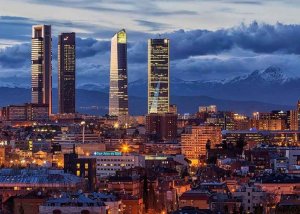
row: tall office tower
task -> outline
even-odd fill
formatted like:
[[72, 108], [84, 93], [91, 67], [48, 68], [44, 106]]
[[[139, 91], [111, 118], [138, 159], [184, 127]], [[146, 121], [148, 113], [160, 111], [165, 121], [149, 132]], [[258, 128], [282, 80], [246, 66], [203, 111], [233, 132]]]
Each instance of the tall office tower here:
[[70, 33], [62, 33], [58, 38], [58, 98], [59, 112], [60, 114], [69, 113], [75, 113], [75, 65], [76, 67], [75, 58], [75, 33], [74, 32]]
[[294, 130], [292, 131], [298, 130], [298, 111], [296, 110], [291, 110], [287, 112], [287, 122], [289, 130]]
[[297, 107], [298, 119], [298, 130], [300, 130], [300, 99], [297, 103]]
[[124, 115], [128, 115], [128, 91], [127, 68], [127, 43], [126, 32], [123, 28], [122, 30], [115, 34], [111, 41], [111, 50], [110, 73], [110, 81], [109, 104], [109, 115], [120, 116]]
[[148, 42], [148, 113], [169, 113], [169, 39], [149, 39]]
[[32, 49], [31, 53], [32, 69], [32, 76], [31, 80], [32, 88], [32, 103], [41, 104], [45, 104], [49, 105], [49, 114], [53, 113], [52, 112], [52, 62], [51, 64], [52, 57], [51, 42], [52, 44], [51, 33], [51, 25], [36, 25], [32, 27]]

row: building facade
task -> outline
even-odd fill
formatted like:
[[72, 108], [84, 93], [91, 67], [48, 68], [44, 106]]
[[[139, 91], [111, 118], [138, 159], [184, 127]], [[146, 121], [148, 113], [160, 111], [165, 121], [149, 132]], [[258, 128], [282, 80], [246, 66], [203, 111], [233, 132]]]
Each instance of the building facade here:
[[111, 50], [110, 73], [110, 81], [109, 104], [109, 115], [120, 116], [124, 115], [128, 115], [128, 94], [127, 59], [127, 39], [126, 32], [123, 28], [122, 30], [115, 34], [111, 41]]
[[149, 39], [148, 42], [148, 113], [169, 113], [169, 95], [170, 97], [169, 90], [169, 69], [170, 65], [169, 48], [169, 39]]
[[213, 145], [220, 143], [222, 140], [221, 128], [219, 126], [207, 125], [201, 125], [199, 126], [194, 126], [186, 133], [181, 135], [181, 144], [182, 154], [187, 158], [191, 160], [193, 164], [197, 165], [199, 161], [199, 157], [202, 155], [206, 155], [206, 146], [209, 140], [211, 148], [215, 146]]
[[32, 96], [32, 103], [41, 104], [46, 104], [50, 107], [48, 109], [50, 115], [52, 112], [52, 62], [51, 64], [52, 58], [52, 46], [51, 29], [51, 25], [36, 25], [32, 27], [32, 42], [31, 57], [32, 65], [31, 70], [32, 74], [31, 78]]
[[96, 173], [97, 177], [103, 178], [104, 177], [115, 176], [116, 172], [121, 170], [122, 169], [127, 169], [137, 167], [144, 167], [145, 165], [145, 157], [140, 155], [130, 154], [124, 154], [120, 152], [112, 152], [106, 151], [108, 152], [95, 152], [90, 156], [96, 159]]
[[75, 75], [76, 61], [75, 63], [76, 58], [75, 33], [73, 32], [71, 33], [62, 33], [58, 38], [58, 104], [60, 114], [69, 113], [75, 113]]
[[27, 104], [17, 105], [12, 105], [4, 107], [1, 109], [3, 120], [8, 121], [47, 121], [49, 118], [49, 114], [48, 108], [50, 107], [46, 104], [41, 104], [25, 103]]
[[177, 114], [167, 113], [163, 114], [159, 114], [153, 113], [152, 114], [148, 114], [146, 117], [146, 131], [147, 135], [153, 138], [153, 139], [165, 141], [175, 140], [177, 137]]

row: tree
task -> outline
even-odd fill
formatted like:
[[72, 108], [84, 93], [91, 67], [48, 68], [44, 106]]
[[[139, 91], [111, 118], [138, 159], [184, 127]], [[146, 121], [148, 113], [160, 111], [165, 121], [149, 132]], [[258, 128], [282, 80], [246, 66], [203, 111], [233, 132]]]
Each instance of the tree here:
[[143, 188], [143, 200], [145, 207], [145, 211], [147, 212], [149, 207], [148, 204], [148, 182], [147, 175], [146, 173], [144, 177]]
[[233, 214], [238, 214], [237, 207], [235, 203], [233, 209]]
[[242, 204], [239, 209], [239, 213], [242, 214], [244, 213], [244, 208]]
[[189, 176], [188, 168], [186, 167], [185, 166], [181, 172], [181, 178], [186, 178], [184, 177]]
[[224, 212], [225, 214], [229, 214], [229, 210], [228, 205], [225, 205], [224, 208]]
[[221, 144], [223, 150], [227, 150], [228, 147], [227, 142], [226, 140], [223, 140]]
[[263, 214], [263, 207], [259, 205], [257, 206], [255, 206], [254, 209], [254, 214]]
[[210, 150], [211, 148], [211, 141], [212, 140], [208, 139], [206, 145], [206, 150]]
[[239, 150], [243, 150], [243, 149], [246, 144], [246, 143], [244, 138], [240, 137], [237, 141], [236, 144], [236, 148], [241, 149]]

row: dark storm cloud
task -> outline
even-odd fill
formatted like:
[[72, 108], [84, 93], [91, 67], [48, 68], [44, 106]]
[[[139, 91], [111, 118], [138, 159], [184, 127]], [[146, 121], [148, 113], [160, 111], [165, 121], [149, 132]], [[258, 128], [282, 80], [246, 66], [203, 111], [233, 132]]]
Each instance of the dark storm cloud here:
[[77, 38], [76, 41], [76, 55], [78, 58], [82, 58], [94, 56], [97, 54], [104, 54], [104, 53], [109, 51], [110, 49], [110, 41], [98, 41], [94, 39], [90, 38], [85, 39], [79, 38]]
[[8, 47], [4, 49], [0, 50], [0, 66], [4, 68], [18, 68], [23, 66], [27, 64], [28, 65], [30, 64], [28, 60], [26, 59], [30, 59], [30, 44], [26, 43], [26, 44], [15, 45], [11, 47]]
[[[240, 72], [249, 72], [253, 69], [259, 69], [275, 63], [279, 60], [281, 56], [287, 61], [280, 61], [279, 67], [285, 63], [290, 65], [288, 72], [296, 70], [299, 63], [292, 63], [298, 58], [294, 56], [300, 54], [300, 44], [298, 41], [300, 37], [300, 25], [285, 25], [279, 23], [275, 25], [261, 24], [255, 22], [249, 25], [242, 24], [237, 27], [213, 31], [203, 30], [194, 30], [188, 31], [180, 30], [161, 35], [163, 37], [170, 38], [171, 43], [170, 45], [172, 65], [172, 74], [183, 79], [197, 78], [198, 79], [206, 76], [212, 79], [228, 76], [233, 76]], [[110, 40], [98, 40], [90, 38], [83, 39], [79, 35], [76, 40], [77, 44], [77, 73], [80, 77], [77, 84], [83, 84], [87, 81], [90, 82], [104, 80], [107, 82], [109, 71], [109, 64], [110, 44]], [[129, 80], [145, 77], [147, 61], [147, 38], [157, 38], [157, 35], [140, 33], [141, 37], [135, 41], [135, 39], [129, 40], [128, 49]], [[16, 68], [24, 67], [24, 69], [30, 71], [30, 43], [15, 45], [5, 49], [0, 49], [0, 73], [8, 71], [13, 75], [17, 70]], [[253, 58], [247, 58], [240, 61], [234, 57], [230, 58], [230, 52], [237, 49], [252, 53], [257, 57]], [[205, 60], [198, 56], [213, 55], [221, 55], [225, 53], [229, 55], [229, 59], [223, 61], [222, 58]], [[55, 65], [57, 58], [57, 37], [53, 37], [53, 60]], [[127, 31], [129, 39], [135, 36], [136, 32], [132, 33]], [[269, 55], [267, 62], [263, 55]], [[56, 64], [53, 69], [57, 71]], [[30, 36], [27, 41], [30, 41]]]
[[197, 30], [187, 31], [181, 30], [165, 35], [171, 39], [172, 54], [174, 59], [181, 59], [199, 55], [216, 54], [232, 49], [233, 47], [237, 47], [255, 52], [256, 53], [271, 53], [278, 52], [288, 54], [300, 54], [300, 43], [298, 41], [300, 37], [300, 25], [286, 25], [278, 23], [275, 25], [263, 24], [259, 24], [256, 22], [251, 23], [253, 24], [247, 25], [241, 24], [239, 27], [219, 30], [215, 31]]

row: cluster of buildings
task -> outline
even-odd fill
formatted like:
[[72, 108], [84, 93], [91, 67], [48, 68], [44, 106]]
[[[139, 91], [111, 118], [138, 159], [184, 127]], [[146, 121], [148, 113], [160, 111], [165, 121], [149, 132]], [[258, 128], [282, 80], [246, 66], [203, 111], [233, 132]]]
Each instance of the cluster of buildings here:
[[111, 41], [111, 50], [109, 114], [105, 116], [84, 115], [76, 113], [75, 104], [75, 33], [62, 33], [59, 37], [58, 53], [59, 113], [53, 115], [52, 108], [51, 26], [45, 25], [33, 26], [32, 37], [32, 103], [5, 106], [1, 109], [0, 128], [0, 213], [56, 213], [145, 214], [212, 213], [300, 213], [300, 101], [294, 110], [286, 111], [256, 112], [250, 116], [228, 111], [219, 111], [216, 105], [202, 106], [193, 114], [178, 114], [176, 105], [170, 105], [169, 72], [169, 39], [149, 39], [148, 44], [148, 114], [141, 116], [130, 116], [128, 112], [127, 71], [127, 36], [124, 29], [116, 33]]

